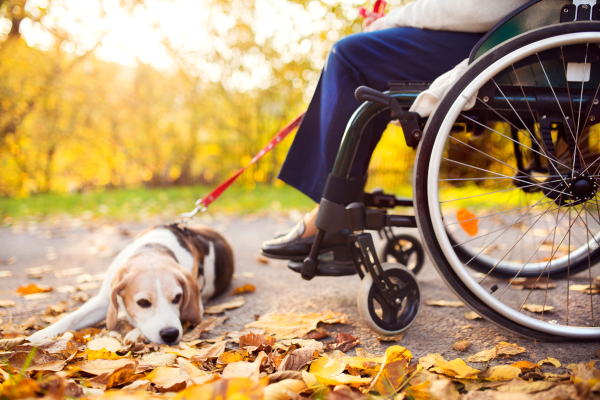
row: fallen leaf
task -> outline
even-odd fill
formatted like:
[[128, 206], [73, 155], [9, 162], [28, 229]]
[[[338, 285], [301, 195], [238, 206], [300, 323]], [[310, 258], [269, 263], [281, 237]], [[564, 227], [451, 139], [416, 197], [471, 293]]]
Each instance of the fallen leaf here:
[[230, 400], [263, 400], [263, 395], [264, 387], [268, 384], [268, 379], [263, 379], [256, 381], [246, 378], [235, 378], [231, 379], [222, 379], [202, 385], [194, 385], [178, 393], [172, 400], [184, 400], [188, 399], [201, 400], [211, 400], [215, 399]]
[[402, 340], [404, 335], [404, 332], [399, 334], [390, 336], [381, 336], [377, 337], [377, 340], [381, 342], [398, 342]]
[[460, 208], [456, 213], [456, 217], [459, 224], [464, 231], [471, 236], [477, 235], [478, 231], [478, 220], [475, 215], [470, 211], [464, 208]]
[[523, 304], [523, 308], [531, 312], [532, 312], [538, 313], [551, 311], [555, 308], [552, 306], [545, 305], [527, 304]]
[[253, 293], [256, 291], [256, 287], [253, 285], [248, 283], [242, 286], [235, 288], [231, 293], [231, 295], [237, 295], [247, 293]]
[[[36, 351], [26, 371], [48, 371], [55, 372], [62, 371], [66, 364], [66, 360], [58, 358], [41, 351]], [[9, 358], [8, 356], [8, 361], [11, 367], [20, 370], [22, 370], [31, 351], [14, 351]]]
[[396, 393], [399, 388], [404, 382], [407, 368], [412, 358], [411, 352], [402, 346], [395, 345], [388, 348], [386, 351], [384, 362], [378, 374], [373, 379], [369, 387], [370, 390], [374, 389], [382, 395], [387, 396]]
[[188, 359], [195, 356], [199, 356], [200, 354], [199, 350], [190, 347], [183, 342], [179, 342], [179, 348], [173, 347], [165, 347], [161, 350], [167, 353], [171, 353], [176, 354], [182, 357], [188, 358]]
[[508, 287], [513, 290], [536, 289], [544, 290], [556, 287], [556, 283], [552, 280], [548, 278], [529, 277], [530, 278], [517, 278], [513, 280], [508, 280], [509, 284], [511, 282], [513, 283]]
[[269, 259], [259, 254], [255, 254], [255, 257], [257, 261], [261, 264], [269, 264]]
[[100, 284], [97, 282], [89, 282], [87, 283], [83, 283], [77, 286], [76, 289], [76, 290], [81, 291], [92, 290], [96, 289], [100, 287]]
[[[535, 393], [545, 391], [557, 385], [555, 382], [541, 381], [535, 381], [533, 382], [521, 382], [514, 384], [509, 384], [496, 387], [496, 390], [500, 392], [515, 393]], [[552, 398], [551, 396], [547, 398]]]
[[245, 299], [242, 297], [238, 297], [234, 299], [234, 300], [216, 305], [207, 307], [206, 306], [204, 310], [205, 314], [220, 314], [224, 312], [229, 309], [232, 309], [242, 307], [245, 303]]
[[292, 379], [285, 379], [270, 385], [264, 388], [264, 400], [288, 400], [291, 398], [289, 392], [296, 394], [304, 390], [307, 386], [304, 381], [300, 380]]
[[360, 343], [360, 339], [356, 338], [349, 334], [343, 332], [336, 335], [334, 342], [334, 348], [343, 352], [345, 352], [351, 349], [356, 346]]
[[10, 307], [14, 307], [16, 304], [14, 301], [10, 300], [0, 300], [0, 307], [6, 308]]
[[141, 360], [145, 363], [152, 366], [156, 367], [165, 366], [170, 366], [176, 364], [177, 355], [160, 351], [146, 354], [142, 356]]
[[317, 340], [330, 336], [329, 332], [323, 328], [317, 328], [317, 329], [306, 334], [303, 338], [304, 339], [312, 339]]
[[315, 353], [314, 348], [300, 348], [290, 352], [283, 360], [281, 364], [278, 369], [280, 371], [292, 370], [293, 371], [298, 371], [304, 366], [308, 364], [312, 360]]
[[191, 332], [185, 333], [182, 337], [182, 342], [189, 342], [198, 339], [203, 332], [209, 331], [215, 328], [217, 324], [217, 317], [210, 317], [212, 318], [203, 319]]
[[[344, 363], [327, 357], [322, 357], [314, 361], [310, 366], [309, 373], [319, 382], [326, 385], [337, 385], [342, 384], [359, 385], [357, 386], [365, 385], [371, 382], [371, 378], [362, 378], [343, 373], [346, 367]], [[308, 386], [312, 386], [306, 381], [311, 379], [305, 379], [304, 379]]]
[[88, 293], [83, 292], [79, 292], [71, 295], [70, 297], [72, 301], [83, 303], [89, 300], [90, 296]]
[[426, 300], [425, 303], [430, 306], [451, 307], [462, 307], [466, 305], [461, 301], [457, 300], [456, 300]]
[[556, 368], [560, 368], [561, 367], [561, 363], [556, 358], [548, 357], [538, 362], [538, 366], [542, 366], [544, 364], [550, 364], [556, 367]]
[[428, 354], [427, 356], [419, 359], [419, 363], [423, 368], [428, 369], [433, 372], [437, 372], [454, 378], [465, 379], [476, 379], [477, 375], [480, 371], [470, 367], [462, 360], [458, 358], [447, 362], [440, 354]]
[[498, 357], [510, 356], [522, 353], [525, 349], [514, 344], [503, 342], [501, 342], [492, 349], [490, 350], [485, 350], [475, 354], [467, 358], [467, 362], [487, 362], [494, 359]]
[[254, 277], [254, 273], [250, 272], [243, 272], [242, 275], [244, 278], [252, 278]]
[[15, 338], [6, 338], [0, 339], [0, 351], [11, 351], [17, 346], [24, 342], [25, 338], [23, 337], [17, 337]]
[[101, 337], [103, 338], [94, 339], [87, 343], [87, 348], [94, 351], [105, 350], [113, 352], [117, 352], [121, 349], [121, 345], [119, 341], [113, 338], [109, 337]]
[[225, 352], [218, 356], [217, 363], [225, 365], [231, 363], [245, 360], [249, 355], [248, 351], [244, 349], [239, 349], [241, 350], [236, 350]]
[[44, 266], [29, 268], [25, 269], [25, 271], [26, 275], [31, 276], [38, 276], [40, 275], [49, 273], [53, 271], [53, 267], [49, 265], [42, 265]]
[[63, 285], [65, 286], [61, 286], [55, 289], [56, 292], [61, 293], [72, 293], [76, 292], [76, 288], [74, 286], [68, 285]]
[[185, 388], [187, 377], [182, 375], [179, 368], [169, 367], [158, 367], [145, 377], [153, 384], [154, 384], [157, 390], [162, 393], [169, 392], [177, 392]]
[[513, 379], [518, 379], [521, 372], [519, 368], [507, 365], [503, 365], [499, 366], [495, 366], [491, 367], [480, 373], [476, 376], [480, 379], [483, 379], [489, 381], [507, 381]]
[[473, 311], [469, 311], [465, 313], [465, 318], [468, 320], [482, 319], [482, 318], [477, 312]]
[[22, 296], [39, 293], [51, 292], [52, 288], [48, 286], [42, 285], [37, 285], [32, 283], [32, 284], [21, 286], [17, 289], [16, 293]]
[[0, 278], [5, 278], [10, 277], [12, 276], [12, 272], [7, 270], [3, 270], [5, 271], [0, 271]]
[[77, 267], [73, 268], [65, 269], [58, 271], [55, 272], [55, 277], [59, 278], [64, 277], [75, 275], [77, 275], [82, 273], [86, 270], [82, 267]]
[[46, 292], [47, 293], [35, 293], [21, 296], [25, 299], [28, 300], [40, 300], [48, 298], [52, 297], [51, 296], [51, 294]]
[[537, 368], [538, 368], [538, 364], [527, 361], [523, 360], [525, 361], [519, 361], [512, 364], [511, 365], [511, 366], [519, 368], [522, 372], [526, 372], [531, 371]]
[[226, 379], [235, 378], [246, 378], [250, 379], [254, 381], [258, 381], [260, 373], [260, 368], [263, 361], [267, 356], [264, 352], [260, 352], [259, 354], [253, 362], [240, 361], [231, 363], [226, 366], [222, 373], [222, 378]]
[[126, 365], [132, 364], [137, 366], [137, 361], [130, 359], [120, 359], [116, 360], [100, 359], [95, 360], [89, 360], [79, 361], [72, 364], [74, 368], [75, 367], [89, 374], [94, 375], [101, 375], [105, 373], [109, 373], [122, 367]]
[[56, 316], [63, 313], [67, 311], [69, 307], [69, 302], [67, 301], [63, 301], [54, 305], [48, 305], [46, 308], [45, 315], [52, 316]]
[[223, 354], [225, 349], [226, 341], [222, 341], [214, 344], [208, 347], [199, 350], [199, 355], [190, 358], [189, 362], [204, 362], [208, 360], [214, 358], [218, 358], [222, 354]]
[[467, 350], [471, 345], [471, 342], [467, 340], [458, 340], [460, 341], [456, 341], [453, 345], [454, 350], [463, 352]]
[[143, 379], [144, 380], [139, 380], [135, 381], [128, 385], [124, 386], [120, 391], [131, 392], [146, 391], [150, 389], [151, 382], [147, 380]]
[[260, 351], [264, 351], [270, 353], [271, 346], [275, 344], [275, 338], [258, 334], [250, 333], [243, 335], [239, 337], [239, 344], [240, 348], [246, 348], [249, 352]]
[[261, 328], [265, 329], [266, 333], [272, 335], [277, 339], [288, 339], [304, 337], [309, 332], [317, 328], [318, 322], [331, 323], [346, 323], [347, 319], [346, 315], [342, 313], [331, 312], [321, 313], [297, 314], [293, 313], [285, 314], [269, 314], [262, 317], [259, 320], [246, 325], [247, 328]]
[[84, 353], [87, 357], [88, 360], [105, 359], [111, 360], [115, 360], [123, 358], [125, 358], [129, 355], [120, 356], [114, 352], [113, 352], [106, 350], [94, 350], [86, 349]]

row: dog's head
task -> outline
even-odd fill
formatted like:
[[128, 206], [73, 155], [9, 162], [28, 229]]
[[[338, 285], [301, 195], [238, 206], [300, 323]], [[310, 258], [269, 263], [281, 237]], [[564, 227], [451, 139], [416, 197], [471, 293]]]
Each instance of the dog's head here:
[[115, 329], [119, 305], [118, 296], [122, 298], [125, 309], [135, 327], [141, 330], [145, 337], [153, 342], [173, 344], [179, 342], [182, 336], [182, 330], [181, 319], [196, 324], [201, 321], [203, 313], [199, 286], [195, 277], [177, 263], [174, 258], [166, 254], [139, 254], [132, 257], [120, 267], [112, 282], [110, 305], [107, 313], [106, 324], [108, 329]]

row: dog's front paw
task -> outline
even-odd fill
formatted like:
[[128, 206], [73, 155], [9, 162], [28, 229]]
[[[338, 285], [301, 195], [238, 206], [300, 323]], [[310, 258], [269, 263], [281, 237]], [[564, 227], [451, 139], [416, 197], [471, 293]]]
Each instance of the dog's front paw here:
[[126, 346], [132, 346], [136, 344], [136, 343], [140, 343], [144, 341], [145, 338], [141, 331], [137, 328], [135, 328], [126, 334], [125, 339], [124, 337], [123, 344]]
[[57, 329], [52, 326], [49, 327], [41, 330], [29, 336], [27, 339], [29, 342], [33, 343], [40, 340], [45, 339], [53, 338], [57, 337], [63, 333], [63, 331], [59, 329]]

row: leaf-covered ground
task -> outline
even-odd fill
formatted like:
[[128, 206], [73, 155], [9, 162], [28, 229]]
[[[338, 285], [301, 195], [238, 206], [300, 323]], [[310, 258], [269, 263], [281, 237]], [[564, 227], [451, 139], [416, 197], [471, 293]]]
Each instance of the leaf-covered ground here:
[[[334, 312], [305, 314], [268, 314], [247, 325], [243, 331], [222, 333], [220, 327], [227, 317], [215, 316], [205, 318], [199, 326], [188, 326], [183, 340], [177, 345], [171, 346], [152, 343], [127, 343], [122, 335], [129, 327], [121, 323], [119, 332], [91, 327], [77, 332], [68, 332], [58, 338], [29, 343], [26, 337], [39, 326], [4, 324], [0, 341], [0, 399], [48, 398], [141, 399], [161, 398], [178, 399], [258, 399], [297, 400], [305, 398], [341, 400], [378, 399], [392, 398], [397, 399], [577, 399], [600, 398], [600, 372], [593, 363], [562, 366], [559, 360], [550, 357], [536, 362], [511, 360], [512, 356], [527, 352], [526, 348], [502, 341], [492, 348], [471, 355], [465, 360], [460, 358], [446, 360], [439, 354], [431, 354], [414, 360], [410, 350], [397, 344], [387, 348], [384, 354], [371, 354], [361, 347], [359, 338], [346, 333], [331, 335], [327, 330], [329, 323], [346, 323], [346, 315]], [[464, 339], [454, 344], [456, 351], [466, 351], [471, 344]], [[500, 365], [488, 366], [491, 360], [501, 360]], [[356, 356], [347, 355], [352, 348]], [[216, 307], [213, 312], [224, 312]]]

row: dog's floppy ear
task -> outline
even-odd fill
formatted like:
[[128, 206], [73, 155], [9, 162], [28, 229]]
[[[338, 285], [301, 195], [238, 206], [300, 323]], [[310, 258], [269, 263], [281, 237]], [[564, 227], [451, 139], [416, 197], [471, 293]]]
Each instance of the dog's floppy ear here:
[[183, 291], [183, 300], [181, 304], [181, 310], [180, 319], [195, 324], [201, 323], [202, 317], [200, 306], [200, 288], [196, 279], [185, 269], [182, 268], [178, 271], [181, 273], [178, 280], [182, 287]]
[[122, 290], [127, 286], [128, 280], [125, 274], [125, 270], [121, 268], [117, 273], [111, 284], [111, 289], [110, 304], [107, 312], [106, 321], [106, 325], [107, 329], [111, 330], [115, 328], [117, 323], [118, 317], [118, 296]]

